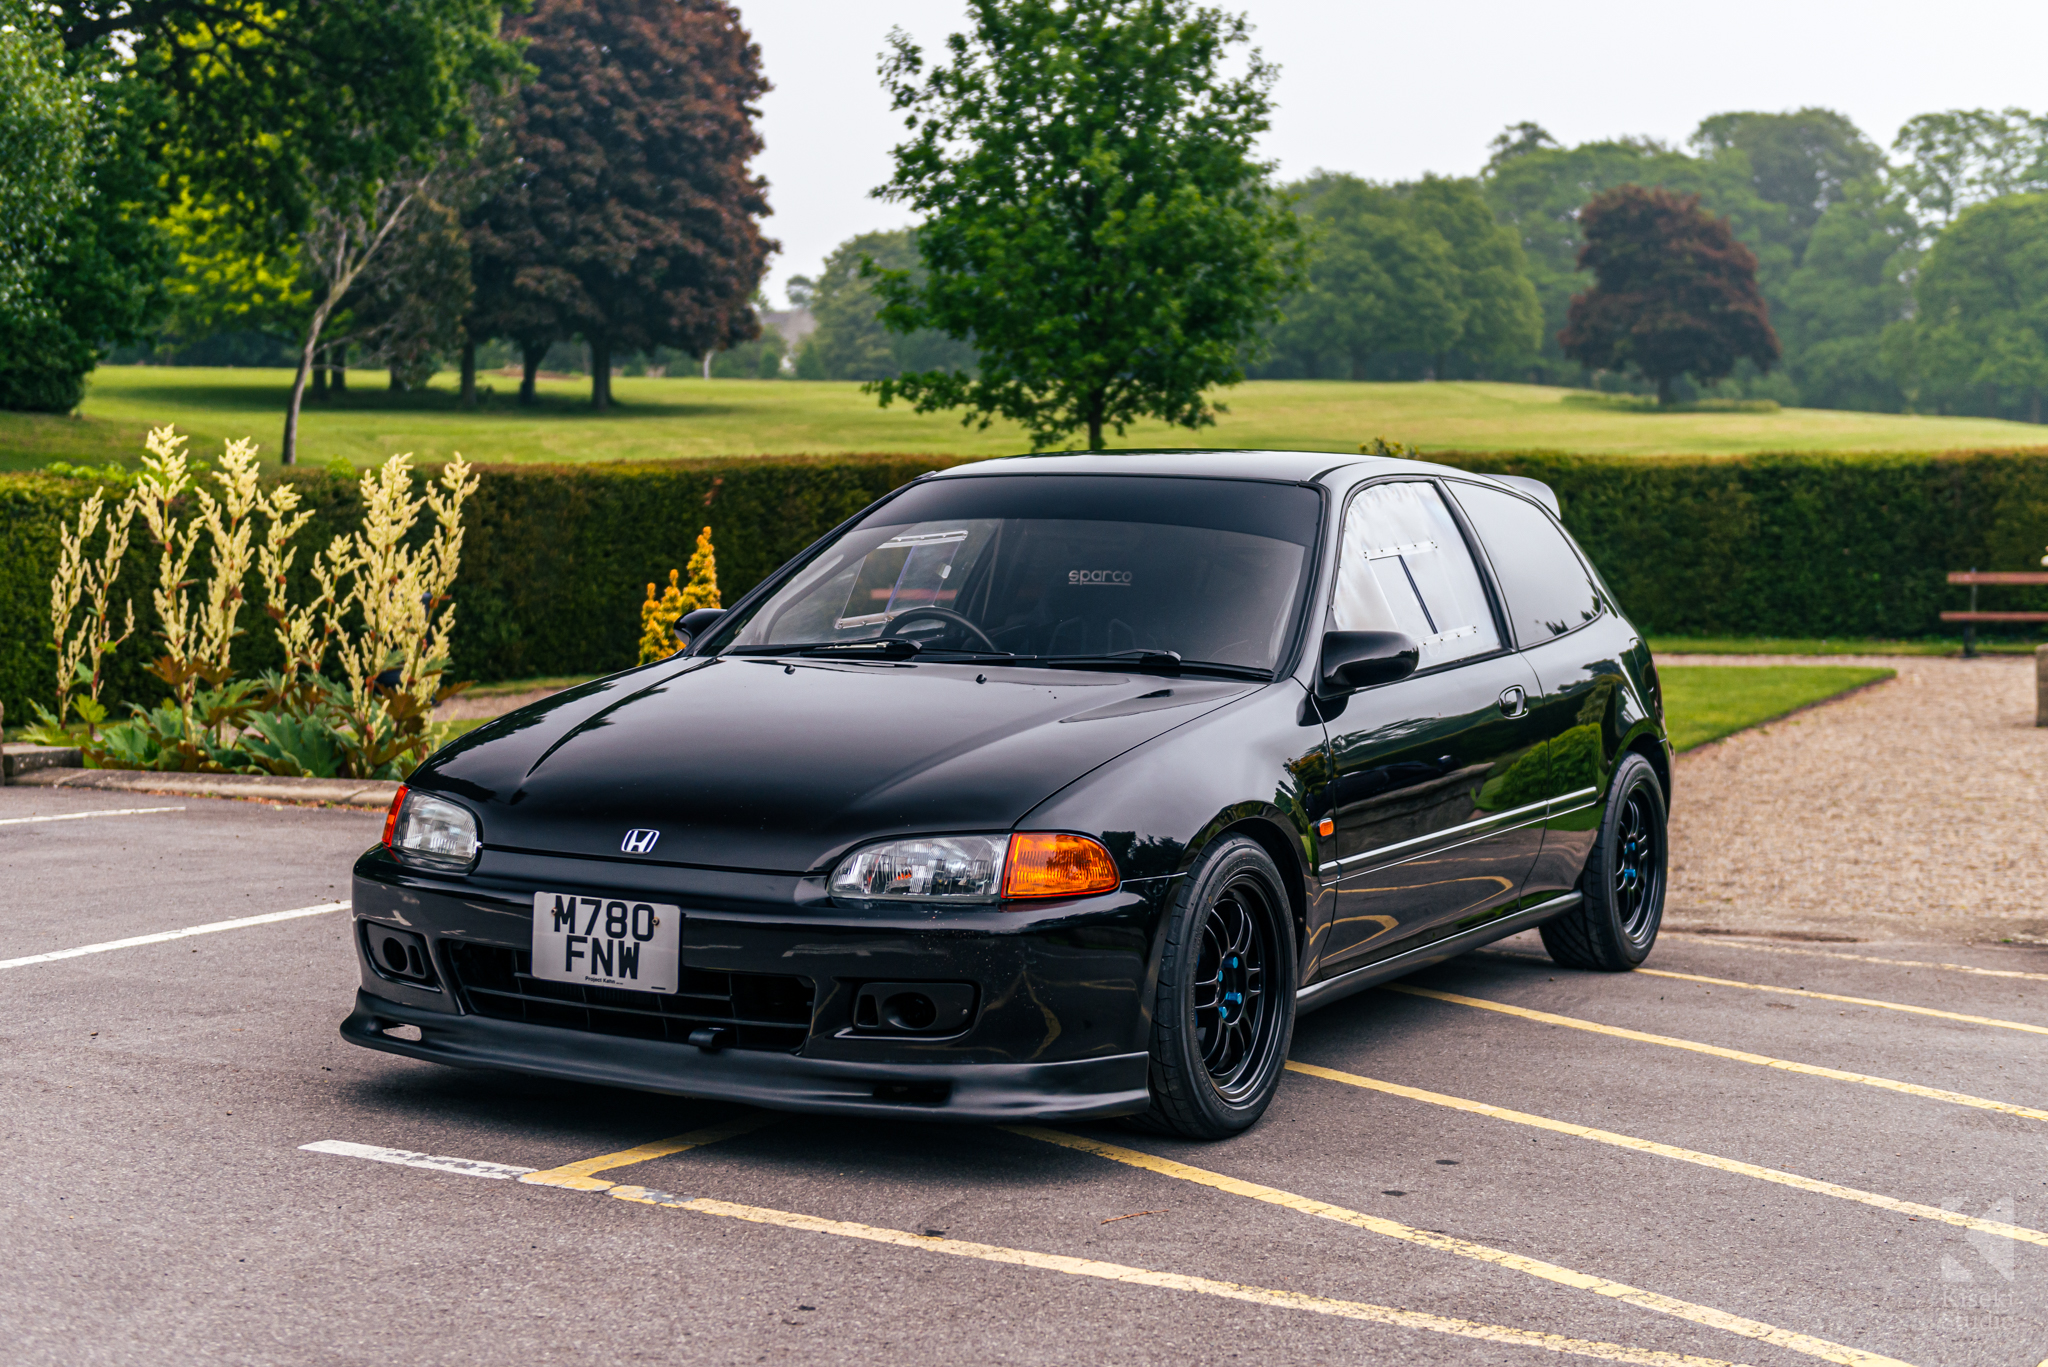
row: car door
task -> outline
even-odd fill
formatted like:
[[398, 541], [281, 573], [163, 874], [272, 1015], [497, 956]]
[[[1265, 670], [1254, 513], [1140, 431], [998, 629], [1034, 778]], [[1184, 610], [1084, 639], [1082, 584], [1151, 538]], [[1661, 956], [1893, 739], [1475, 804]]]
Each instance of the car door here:
[[1324, 800], [1334, 825], [1335, 859], [1323, 867], [1336, 886], [1335, 916], [1322, 945], [1321, 967], [1325, 976], [1499, 913], [1516, 902], [1541, 845], [1540, 822], [1550, 787], [1540, 735], [1527, 704], [1538, 683], [1528, 663], [1509, 650], [1491, 593], [1475, 562], [1464, 531], [1437, 483], [1426, 479], [1372, 482], [1355, 492], [1346, 511], [1329, 630], [1399, 630], [1420, 644], [1419, 669], [1406, 679], [1355, 693], [1325, 712], [1332, 768]]
[[1449, 486], [1483, 547], [1513, 631], [1538, 681], [1530, 696], [1531, 715], [1547, 741], [1550, 807], [1545, 816], [1545, 839], [1527, 888], [1530, 894], [1558, 894], [1574, 888], [1590, 851], [1624, 726], [1620, 717], [1626, 680], [1618, 655], [1627, 642], [1610, 629], [1618, 620], [1600, 584], [1550, 513], [1529, 498], [1489, 486], [1455, 480]]

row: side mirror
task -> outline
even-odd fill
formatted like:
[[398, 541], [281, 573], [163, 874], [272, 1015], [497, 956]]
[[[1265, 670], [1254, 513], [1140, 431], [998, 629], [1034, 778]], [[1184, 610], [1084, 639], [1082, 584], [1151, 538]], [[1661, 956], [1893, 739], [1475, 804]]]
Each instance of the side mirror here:
[[680, 649], [687, 649], [694, 641], [713, 628], [726, 614], [726, 609], [696, 609], [681, 617], [674, 625], [673, 632]]
[[1399, 632], [1363, 631], [1359, 632], [1327, 632], [1323, 639], [1320, 669], [1321, 688], [1326, 694], [1343, 693], [1396, 681], [1406, 677], [1416, 669], [1419, 661], [1419, 645], [1411, 638]]

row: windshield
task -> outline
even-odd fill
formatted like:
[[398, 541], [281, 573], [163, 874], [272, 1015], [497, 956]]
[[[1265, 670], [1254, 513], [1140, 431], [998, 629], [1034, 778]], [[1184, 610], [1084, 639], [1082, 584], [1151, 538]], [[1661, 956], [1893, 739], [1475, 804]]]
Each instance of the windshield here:
[[1303, 593], [1321, 508], [1318, 492], [1301, 486], [1237, 480], [1061, 475], [968, 477], [931, 481], [908, 489], [826, 547], [776, 593], [750, 610], [724, 649], [738, 653], [906, 640], [926, 655], [1009, 656], [1041, 661], [1168, 651], [1187, 663], [1271, 671], [1278, 661]]

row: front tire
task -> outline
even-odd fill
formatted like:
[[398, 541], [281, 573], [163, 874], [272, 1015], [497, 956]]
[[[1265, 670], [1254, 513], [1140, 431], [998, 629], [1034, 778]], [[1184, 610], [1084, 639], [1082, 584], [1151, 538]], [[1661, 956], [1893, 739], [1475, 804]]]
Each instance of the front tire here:
[[1151, 1108], [1133, 1120], [1139, 1127], [1201, 1140], [1220, 1139], [1243, 1132], [1257, 1122], [1276, 1092], [1291, 1041], [1298, 975], [1294, 929], [1282, 878], [1272, 859], [1254, 840], [1237, 835], [1210, 847], [1183, 879], [1169, 915], [1153, 1017], [1150, 1076]]
[[1605, 814], [1578, 888], [1583, 896], [1579, 906], [1540, 927], [1541, 938], [1552, 960], [1562, 967], [1606, 971], [1629, 971], [1645, 961], [1660, 928], [1668, 873], [1668, 831], [1664, 794], [1654, 768], [1642, 755], [1630, 752], [1617, 767]]

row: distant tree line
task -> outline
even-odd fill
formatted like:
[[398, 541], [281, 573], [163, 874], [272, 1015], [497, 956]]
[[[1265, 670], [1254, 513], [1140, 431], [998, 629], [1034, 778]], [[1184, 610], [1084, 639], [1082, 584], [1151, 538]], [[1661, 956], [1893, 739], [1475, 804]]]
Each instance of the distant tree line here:
[[762, 59], [729, 0], [406, 0], [150, 0], [0, 0], [0, 407], [62, 411], [76, 405], [89, 369], [107, 354], [295, 365], [283, 452], [293, 454], [300, 403], [324, 401], [369, 366], [403, 389], [454, 363], [474, 404], [479, 365], [517, 363], [528, 403], [550, 355], [577, 354], [596, 407], [610, 406], [613, 372], [694, 366], [713, 376], [858, 379], [885, 401], [1021, 422], [1040, 444], [1085, 431], [1092, 446], [1142, 416], [1198, 428], [1214, 418], [1209, 394], [1242, 378], [1491, 379], [1750, 397], [1819, 406], [2040, 418], [2048, 380], [2048, 118], [2017, 109], [1941, 111], [1909, 120], [1886, 153], [1842, 115], [1822, 109], [1714, 114], [1680, 148], [1634, 137], [1563, 146], [1535, 123], [1508, 128], [1477, 175], [1381, 185], [1329, 170], [1280, 186], [1256, 156], [1277, 75], [1249, 46], [1244, 19], [1185, 0], [963, 0], [968, 24], [934, 61], [899, 34], [884, 59], [884, 83], [908, 130], [880, 196], [910, 208], [918, 228], [852, 237], [790, 292], [817, 324], [796, 348], [761, 323], [767, 189], [755, 172]]
[[[1581, 267], [1590, 205], [1626, 185], [1691, 197], [1755, 258], [1755, 278], [1784, 362], [1767, 372], [1752, 357], [1733, 362], [1727, 387], [1736, 393], [1819, 407], [1977, 414], [2038, 421], [2048, 381], [2048, 118], [2017, 110], [1956, 110], [1917, 116], [1898, 133], [1889, 158], [1845, 116], [1821, 108], [1785, 113], [1731, 112], [1704, 119], [1684, 150], [1634, 137], [1563, 147], [1537, 124], [1516, 124], [1495, 140], [1489, 161], [1476, 177], [1378, 186], [1323, 172], [1286, 188], [1318, 233], [1308, 288], [1287, 302], [1257, 375], [1273, 377], [1486, 378], [1559, 383], [1652, 384], [1620, 367], [1604, 373], [1565, 352], [1573, 299], [1594, 283]], [[1483, 203], [1503, 239], [1470, 215], [1470, 204]]]

